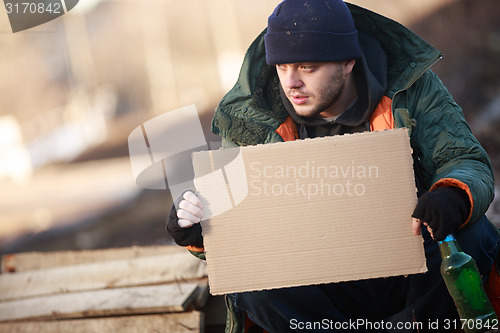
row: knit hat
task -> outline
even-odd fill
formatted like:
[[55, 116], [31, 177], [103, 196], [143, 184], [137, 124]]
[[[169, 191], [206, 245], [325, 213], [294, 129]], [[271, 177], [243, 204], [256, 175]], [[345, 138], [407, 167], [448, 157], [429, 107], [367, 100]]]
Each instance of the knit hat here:
[[335, 62], [360, 58], [361, 54], [358, 38], [358, 33], [355, 27], [353, 19], [349, 10], [344, 2], [340, 0], [285, 0], [279, 4], [269, 18], [265, 39], [266, 61], [269, 65], [305, 62]]

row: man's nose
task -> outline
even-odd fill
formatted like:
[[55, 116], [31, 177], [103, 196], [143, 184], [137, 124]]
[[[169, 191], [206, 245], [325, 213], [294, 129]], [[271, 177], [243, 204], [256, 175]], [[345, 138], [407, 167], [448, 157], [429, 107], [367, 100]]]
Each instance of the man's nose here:
[[299, 74], [296, 70], [288, 70], [285, 77], [285, 87], [289, 89], [294, 89], [302, 87], [303, 83]]

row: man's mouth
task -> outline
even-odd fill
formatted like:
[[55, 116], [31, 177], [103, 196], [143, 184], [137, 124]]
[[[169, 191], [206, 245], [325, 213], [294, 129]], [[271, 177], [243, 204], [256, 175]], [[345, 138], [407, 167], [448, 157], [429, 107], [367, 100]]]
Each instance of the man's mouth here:
[[301, 105], [307, 102], [308, 96], [296, 94], [292, 94], [290, 97], [292, 102], [297, 105]]

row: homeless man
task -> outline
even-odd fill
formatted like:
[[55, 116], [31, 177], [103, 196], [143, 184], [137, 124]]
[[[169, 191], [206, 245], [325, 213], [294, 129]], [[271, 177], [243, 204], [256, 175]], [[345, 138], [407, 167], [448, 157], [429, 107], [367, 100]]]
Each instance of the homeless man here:
[[[316, 322], [325, 319], [341, 322], [359, 318], [373, 321], [398, 322], [426, 322], [439, 319], [442, 326], [447, 320], [458, 319], [456, 309], [440, 274], [439, 268], [441, 260], [437, 242], [452, 232], [464, 251], [474, 258], [485, 281], [490, 273], [499, 243], [496, 230], [484, 215], [494, 196], [492, 169], [486, 153], [472, 134], [460, 108], [438, 78], [429, 68], [442, 57], [440, 52], [402, 25], [368, 10], [336, 0], [286, 0], [279, 4], [269, 18], [267, 29], [252, 43], [247, 52], [237, 84], [220, 102], [213, 117], [212, 131], [222, 137], [223, 147], [263, 144], [275, 142], [405, 127], [409, 129], [419, 201], [413, 213], [413, 232], [423, 236], [428, 272], [423, 274], [232, 294], [226, 296], [228, 311], [227, 331], [243, 333], [246, 320], [270, 332], [287, 332], [295, 329], [293, 322]], [[202, 215], [201, 202], [193, 192], [187, 191], [176, 202], [169, 215], [166, 228], [178, 245], [187, 246], [195, 256], [203, 257], [203, 239], [199, 222]]]

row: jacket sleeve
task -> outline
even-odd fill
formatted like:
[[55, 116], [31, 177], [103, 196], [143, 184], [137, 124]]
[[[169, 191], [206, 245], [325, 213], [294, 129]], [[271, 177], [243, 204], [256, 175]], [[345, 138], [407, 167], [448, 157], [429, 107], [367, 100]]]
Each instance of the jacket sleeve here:
[[436, 75], [429, 70], [407, 90], [407, 105], [414, 120], [411, 137], [413, 146], [417, 149], [418, 161], [423, 171], [425, 190], [432, 190], [439, 187], [455, 186], [464, 190], [469, 197], [471, 210], [468, 218], [464, 224], [475, 221], [485, 213], [494, 196], [494, 181], [491, 163], [486, 152], [474, 136], [464, 118], [462, 110], [453, 99], [451, 95]]

